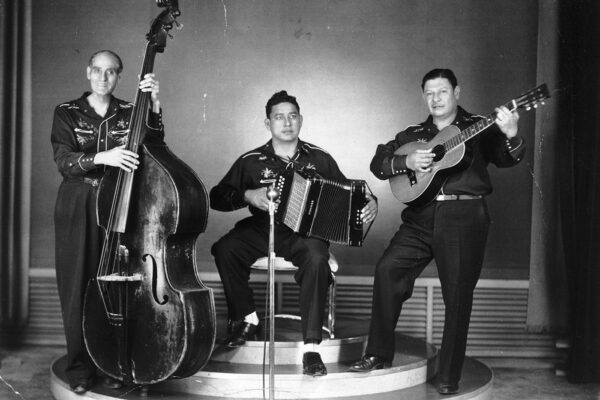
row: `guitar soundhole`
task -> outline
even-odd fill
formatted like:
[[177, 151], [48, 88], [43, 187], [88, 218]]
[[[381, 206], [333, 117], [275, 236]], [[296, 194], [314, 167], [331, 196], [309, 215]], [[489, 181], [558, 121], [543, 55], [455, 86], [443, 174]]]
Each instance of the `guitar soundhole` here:
[[434, 162], [437, 162], [443, 158], [445, 154], [445, 149], [443, 145], [436, 145], [432, 150], [432, 151], [435, 155], [433, 159]]

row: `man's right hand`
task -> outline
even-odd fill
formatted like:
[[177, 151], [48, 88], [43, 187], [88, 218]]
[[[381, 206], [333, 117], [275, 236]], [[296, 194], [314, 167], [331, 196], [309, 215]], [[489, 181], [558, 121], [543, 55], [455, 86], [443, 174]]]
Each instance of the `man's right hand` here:
[[261, 210], [268, 211], [268, 207], [269, 203], [267, 196], [267, 187], [262, 187], [257, 189], [249, 189], [244, 192], [244, 200], [251, 205]]
[[131, 172], [139, 166], [138, 154], [132, 151], [125, 149], [125, 145], [123, 145], [106, 151], [100, 152], [95, 155], [94, 162], [97, 165], [106, 165], [118, 167], [128, 172]]
[[433, 161], [435, 154], [430, 151], [432, 150], [425, 150], [417, 149], [416, 151], [408, 154], [406, 160], [406, 166], [416, 172], [430, 172]]

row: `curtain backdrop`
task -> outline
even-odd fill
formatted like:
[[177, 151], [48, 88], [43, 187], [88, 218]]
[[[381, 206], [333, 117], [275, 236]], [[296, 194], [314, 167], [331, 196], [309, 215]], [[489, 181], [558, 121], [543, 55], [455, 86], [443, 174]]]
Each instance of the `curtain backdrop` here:
[[16, 330], [23, 326], [27, 319], [30, 220], [31, 150], [31, 82], [30, 77], [31, 53], [31, 0], [0, 0], [0, 86], [1, 90], [0, 107], [0, 174], [1, 178], [0, 217], [1, 234], [0, 239], [0, 324], [5, 334], [9, 332], [11, 340], [17, 338]]
[[571, 347], [568, 371], [568, 379], [572, 382], [600, 382], [600, 184], [600, 73], [600, 30], [597, 22], [600, 17], [600, 2], [593, 0], [570, 1], [562, 0], [560, 13], [561, 35], [561, 59], [560, 72], [561, 86], [566, 90], [565, 102], [561, 105], [560, 140], [561, 157], [557, 157], [560, 174], [559, 178], [563, 239], [570, 295], [570, 339]]
[[530, 272], [527, 325], [528, 332], [551, 332], [559, 336], [565, 335], [568, 325], [568, 295], [565, 263], [560, 226], [560, 210], [558, 177], [559, 169], [555, 159], [562, 157], [559, 144], [560, 136], [564, 134], [559, 128], [560, 121], [566, 114], [560, 104], [565, 102], [566, 94], [558, 80], [560, 53], [560, 45], [562, 34], [559, 24], [559, 0], [547, 0], [539, 2], [537, 84], [546, 83], [552, 96], [536, 113], [535, 143], [527, 144], [533, 148], [533, 169]]

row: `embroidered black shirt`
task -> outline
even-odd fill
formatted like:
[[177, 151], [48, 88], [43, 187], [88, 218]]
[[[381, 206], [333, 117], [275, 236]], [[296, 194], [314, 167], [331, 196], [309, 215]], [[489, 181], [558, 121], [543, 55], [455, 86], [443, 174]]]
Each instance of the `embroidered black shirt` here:
[[[523, 158], [525, 151], [525, 143], [523, 138], [518, 135], [509, 139], [501, 132], [497, 125], [493, 124], [476, 136], [465, 142], [472, 154], [471, 162], [466, 168], [450, 175], [444, 184], [441, 191], [446, 194], [488, 195], [493, 189], [487, 168], [487, 164], [492, 163], [500, 168], [516, 165]], [[396, 135], [394, 139], [385, 144], [379, 144], [370, 165], [371, 172], [378, 178], [384, 180], [396, 175], [405, 174], [409, 171], [406, 165], [406, 155], [394, 155], [395, 151], [406, 143], [420, 141], [425, 143], [431, 141], [439, 131], [430, 115], [425, 121], [417, 125], [410, 126]], [[471, 125], [484, 118], [467, 112], [462, 107], [458, 107], [456, 118], [452, 123], [462, 131]]]
[[245, 190], [266, 187], [273, 183], [278, 175], [287, 168], [303, 168], [314, 171], [324, 178], [341, 181], [346, 179], [331, 155], [319, 147], [303, 141], [299, 140], [295, 155], [289, 160], [285, 160], [274, 154], [271, 140], [266, 144], [248, 152], [239, 157], [227, 173], [217, 185], [210, 190], [210, 200], [211, 208], [221, 211], [233, 211], [248, 206], [251, 213], [256, 216], [268, 216], [267, 212], [249, 205], [244, 199]]
[[[55, 109], [51, 138], [55, 161], [61, 174], [67, 179], [71, 177], [101, 177], [104, 172], [104, 166], [94, 164], [95, 154], [127, 143], [130, 131], [129, 125], [134, 104], [112, 97], [105, 117], [100, 117], [89, 104], [87, 98], [90, 92], [85, 92], [80, 98], [58, 105]], [[163, 144], [164, 134], [161, 114], [154, 113], [149, 110], [146, 125], [147, 129], [144, 141], [148, 143]]]

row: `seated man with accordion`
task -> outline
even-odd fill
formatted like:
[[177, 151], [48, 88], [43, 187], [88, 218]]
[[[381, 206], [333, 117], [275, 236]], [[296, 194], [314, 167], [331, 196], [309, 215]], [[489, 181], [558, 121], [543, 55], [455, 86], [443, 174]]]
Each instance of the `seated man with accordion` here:
[[[215, 243], [211, 250], [224, 287], [230, 320], [238, 323], [223, 343], [228, 347], [235, 348], [254, 338], [258, 331], [259, 321], [249, 285], [250, 267], [257, 259], [268, 255], [269, 221], [267, 191], [269, 187], [277, 187], [281, 193], [278, 203], [274, 236], [274, 253], [299, 267], [293, 276], [300, 287], [300, 315], [304, 342], [303, 373], [313, 376], [325, 375], [327, 371], [318, 352], [318, 346], [322, 339], [322, 326], [328, 286], [331, 280], [329, 264], [329, 241], [351, 245], [360, 245], [361, 241], [353, 243], [351, 239], [353, 228], [343, 230], [342, 237], [327, 237], [327, 233], [316, 233], [290, 228], [293, 224], [290, 220], [302, 218], [292, 206], [286, 207], [287, 202], [294, 194], [308, 183], [318, 181], [314, 186], [334, 186], [351, 190], [356, 186], [360, 188], [359, 202], [353, 201], [356, 216], [346, 215], [347, 220], [354, 220], [354, 225], [371, 224], [377, 213], [377, 203], [373, 196], [365, 191], [364, 185], [354, 185], [357, 181], [348, 181], [330, 154], [318, 147], [300, 140], [298, 136], [302, 125], [302, 118], [296, 98], [283, 91], [274, 94], [266, 104], [265, 126], [271, 133], [271, 139], [264, 145], [240, 156], [217, 186], [213, 187], [210, 192], [211, 208], [221, 211], [232, 211], [248, 206], [251, 216], [238, 221], [233, 229]], [[322, 226], [335, 224], [330, 221], [320, 221]], [[328, 200], [327, 205], [336, 203]], [[315, 210], [314, 204], [308, 208]]]

